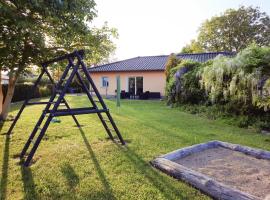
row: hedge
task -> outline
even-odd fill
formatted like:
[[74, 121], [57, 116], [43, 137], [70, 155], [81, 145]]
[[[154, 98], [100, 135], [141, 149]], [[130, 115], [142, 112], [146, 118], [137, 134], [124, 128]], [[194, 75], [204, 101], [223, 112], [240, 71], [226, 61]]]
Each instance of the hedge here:
[[[53, 89], [53, 85], [51, 84], [42, 84], [38, 86], [34, 92], [32, 91], [33, 87], [33, 83], [26, 83], [28, 84], [22, 83], [17, 83], [15, 87], [14, 96], [13, 94], [12, 102], [16, 102], [25, 100], [27, 98], [28, 94], [31, 95], [32, 98], [37, 98], [46, 97], [51, 95]], [[82, 87], [77, 83], [78, 82], [73, 81], [70, 86], [67, 92], [68, 93], [82, 93], [83, 91]], [[3, 89], [4, 97], [5, 98], [7, 91], [8, 85], [2, 85]], [[87, 81], [84, 80], [85, 85], [88, 87]]]
[[[38, 86], [34, 92], [32, 91], [33, 87], [33, 84], [16, 84], [14, 94], [12, 100], [12, 102], [16, 102], [25, 100], [26, 99], [28, 95], [32, 94], [32, 98], [37, 98], [49, 96], [52, 92], [53, 86], [52, 84], [49, 84], [45, 86]], [[9, 85], [2, 85], [3, 89], [4, 97], [5, 98], [7, 92], [8, 86]]]

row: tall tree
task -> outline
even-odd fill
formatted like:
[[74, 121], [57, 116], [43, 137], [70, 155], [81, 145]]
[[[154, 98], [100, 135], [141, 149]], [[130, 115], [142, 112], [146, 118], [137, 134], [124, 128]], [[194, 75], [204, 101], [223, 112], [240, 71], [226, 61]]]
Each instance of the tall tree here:
[[165, 67], [165, 71], [166, 81], [168, 81], [170, 77], [170, 73], [171, 69], [177, 66], [181, 61], [178, 59], [177, 59], [176, 55], [172, 53], [173, 54], [170, 54], [166, 62]]
[[260, 46], [266, 46], [270, 45], [270, 18], [265, 12], [261, 12], [259, 8], [247, 7], [242, 6], [237, 9], [229, 9], [227, 10], [219, 16], [215, 16], [208, 20], [203, 23], [199, 29], [198, 37], [196, 41], [194, 40], [190, 42], [192, 43], [181, 50], [190, 52], [188, 53], [193, 53], [200, 49], [204, 51], [235, 51], [237, 52], [245, 48], [251, 44], [251, 43], [255, 43]]
[[[20, 75], [30, 67], [49, 57], [72, 51], [72, 50], [82, 48], [86, 50], [88, 55], [86, 59], [95, 63], [107, 57], [111, 51], [115, 48], [111, 40], [111, 36], [117, 36], [116, 30], [108, 28], [106, 24], [101, 29], [95, 28], [92, 29], [88, 26], [96, 15], [95, 4], [94, 0], [6, 0], [2, 0], [0, 4], [0, 72], [7, 71], [9, 76], [9, 82], [7, 94], [3, 103], [0, 107], [0, 119], [6, 119], [10, 103], [13, 96], [16, 81]], [[0, 104], [2, 104], [1, 98], [4, 96], [0, 88]]]
[[190, 44], [188, 44], [182, 48], [181, 52], [179, 53], [200, 53], [204, 51], [200, 43], [197, 41], [193, 39], [193, 40], [190, 41]]

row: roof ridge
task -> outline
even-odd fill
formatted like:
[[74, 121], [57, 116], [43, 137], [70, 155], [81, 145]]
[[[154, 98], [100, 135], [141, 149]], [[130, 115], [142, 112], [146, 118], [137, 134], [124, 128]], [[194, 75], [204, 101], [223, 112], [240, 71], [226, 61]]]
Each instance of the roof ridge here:
[[234, 52], [224, 51], [219, 51], [215, 52], [208, 52], [194, 53], [180, 53], [176, 54], [176, 56], [187, 55], [197, 55], [212, 54], [234, 54]]
[[121, 62], [130, 60], [138, 58], [154, 57], [161, 57], [170, 56], [168, 55], [159, 55], [155, 56], [139, 56], [130, 58], [117, 61], [113, 62], [111, 62], [100, 65], [92, 67], [88, 67], [88, 69], [93, 69], [97, 68], [102, 67], [109, 64], [115, 64]]
[[146, 57], [161, 57], [170, 56], [168, 55], [154, 55], [150, 56], [138, 56], [134, 58], [136, 58], [141, 57], [139, 58]]

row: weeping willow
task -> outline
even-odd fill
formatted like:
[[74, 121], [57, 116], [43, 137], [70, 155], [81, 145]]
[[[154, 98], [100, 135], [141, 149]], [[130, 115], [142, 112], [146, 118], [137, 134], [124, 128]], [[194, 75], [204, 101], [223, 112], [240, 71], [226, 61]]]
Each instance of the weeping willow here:
[[260, 47], [253, 45], [239, 53], [234, 58], [222, 57], [217, 57], [213, 62], [213, 63], [206, 66], [199, 71], [197, 75], [200, 79], [200, 85], [207, 93], [212, 103], [225, 103], [231, 101], [235, 101], [246, 105], [251, 104], [257, 107], [262, 108], [266, 111], [270, 109], [270, 47]]

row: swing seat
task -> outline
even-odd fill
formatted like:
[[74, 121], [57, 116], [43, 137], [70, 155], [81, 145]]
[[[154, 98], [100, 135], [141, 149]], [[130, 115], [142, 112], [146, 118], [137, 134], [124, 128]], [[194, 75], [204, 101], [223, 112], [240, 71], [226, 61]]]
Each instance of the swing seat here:
[[57, 118], [54, 118], [50, 121], [53, 123], [61, 123], [61, 120]]

